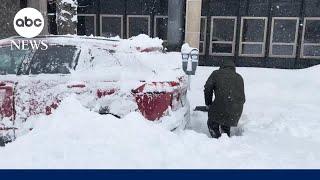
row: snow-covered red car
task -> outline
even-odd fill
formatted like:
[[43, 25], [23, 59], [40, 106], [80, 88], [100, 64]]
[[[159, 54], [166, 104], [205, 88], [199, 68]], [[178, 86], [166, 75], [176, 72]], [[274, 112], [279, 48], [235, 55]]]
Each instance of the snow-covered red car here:
[[[189, 105], [187, 98], [187, 84], [186, 79], [180, 67], [179, 53], [164, 53], [162, 45], [162, 41], [158, 39], [152, 39], [143, 34], [127, 40], [119, 39], [110, 39], [94, 37], [64, 36], [45, 36], [32, 39], [35, 43], [42, 41], [49, 47], [36, 49], [26, 46], [23, 50], [17, 49], [17, 45], [23, 39], [16, 37], [0, 40], [0, 136], [11, 140], [33, 129], [33, 118], [44, 114], [49, 115], [58, 107], [60, 102], [66, 97], [75, 94], [77, 98], [83, 105], [91, 110], [101, 114], [111, 114], [120, 118], [133, 111], [139, 111], [147, 120], [163, 122], [170, 129], [183, 128], [188, 121]], [[16, 45], [11, 42], [16, 41]]]

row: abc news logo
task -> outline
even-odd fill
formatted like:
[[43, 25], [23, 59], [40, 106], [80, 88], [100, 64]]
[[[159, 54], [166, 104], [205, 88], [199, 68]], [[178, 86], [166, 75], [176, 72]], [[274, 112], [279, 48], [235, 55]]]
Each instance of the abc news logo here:
[[22, 50], [27, 50], [31, 49], [36, 50], [40, 49], [41, 50], [46, 50], [48, 47], [45, 40], [32, 40], [29, 38], [33, 38], [39, 35], [42, 31], [44, 27], [44, 19], [42, 14], [37, 10], [33, 8], [25, 8], [23, 9], [22, 9], [15, 15], [14, 22], [13, 21], [15, 31], [22, 37], [24, 38], [28, 38], [28, 40], [12, 40], [11, 43], [11, 50], [15, 49]]
[[30, 19], [26, 16], [25, 15], [24, 19], [18, 18], [20, 19], [15, 20], [17, 21], [15, 22], [17, 27], [32, 27], [34, 25], [36, 27], [41, 27], [42, 25], [42, 20], [40, 19], [36, 19], [34, 20]]

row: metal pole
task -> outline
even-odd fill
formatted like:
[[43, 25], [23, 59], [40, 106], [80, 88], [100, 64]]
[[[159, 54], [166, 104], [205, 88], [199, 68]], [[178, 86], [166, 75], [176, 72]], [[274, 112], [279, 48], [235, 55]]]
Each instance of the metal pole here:
[[191, 90], [191, 75], [188, 75], [188, 90]]
[[183, 42], [183, 33], [184, 19], [183, 21], [184, 7], [185, 1], [183, 0], [168, 0], [168, 28], [167, 32], [168, 48], [171, 51], [175, 51], [180, 50], [181, 46]]

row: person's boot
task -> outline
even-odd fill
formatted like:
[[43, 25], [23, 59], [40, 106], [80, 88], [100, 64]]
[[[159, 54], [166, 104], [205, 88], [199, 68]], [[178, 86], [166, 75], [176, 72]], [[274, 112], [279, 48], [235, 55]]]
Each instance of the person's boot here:
[[210, 133], [212, 137], [217, 139], [221, 137], [220, 126], [219, 124], [214, 122], [212, 125], [212, 130], [211, 128]]
[[221, 137], [221, 133], [214, 133], [212, 136], [213, 138], [218, 139]]
[[3, 136], [0, 136], [0, 147], [4, 147], [5, 146], [5, 142]]
[[227, 137], [231, 137], [231, 135], [230, 131], [231, 127], [227, 126], [221, 126], [221, 129], [222, 133], [225, 133], [229, 136]]
[[215, 131], [211, 129], [209, 129], [210, 134], [212, 138], [216, 138], [217, 139], [221, 137], [221, 135], [220, 131]]

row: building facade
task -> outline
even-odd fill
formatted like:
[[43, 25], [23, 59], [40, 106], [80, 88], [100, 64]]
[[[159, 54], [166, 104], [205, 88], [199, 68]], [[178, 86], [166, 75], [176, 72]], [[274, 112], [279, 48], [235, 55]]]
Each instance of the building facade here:
[[11, 36], [17, 35], [14, 29], [13, 23], [14, 17], [17, 11], [19, 11], [21, 5], [20, 4], [20, 0], [0, 0], [0, 25], [1, 23], [0, 30], [0, 39], [2, 39]]
[[[200, 65], [220, 65], [221, 59], [231, 59], [235, 61], [238, 66], [281, 68], [293, 69], [309, 67], [320, 63], [320, 0], [202, 0], [201, 20], [200, 21], [201, 27], [199, 49], [201, 54]], [[176, 8], [181, 17], [185, 18], [185, 0], [183, 0], [184, 11], [179, 11], [177, 7], [170, 7], [169, 0], [78, 0], [78, 16], [77, 33], [80, 35], [92, 35], [109, 37], [114, 36], [118, 36], [122, 38], [128, 38], [142, 33], [154, 37], [158, 37], [164, 40], [166, 45], [168, 34], [168, 10]], [[57, 34], [57, 27], [55, 14], [56, 12], [55, 0], [48, 0], [48, 9], [49, 33], [53, 34]], [[184, 37], [183, 33], [177, 35], [183, 43]], [[27, 0], [21, 0], [20, 4], [24, 5]]]

